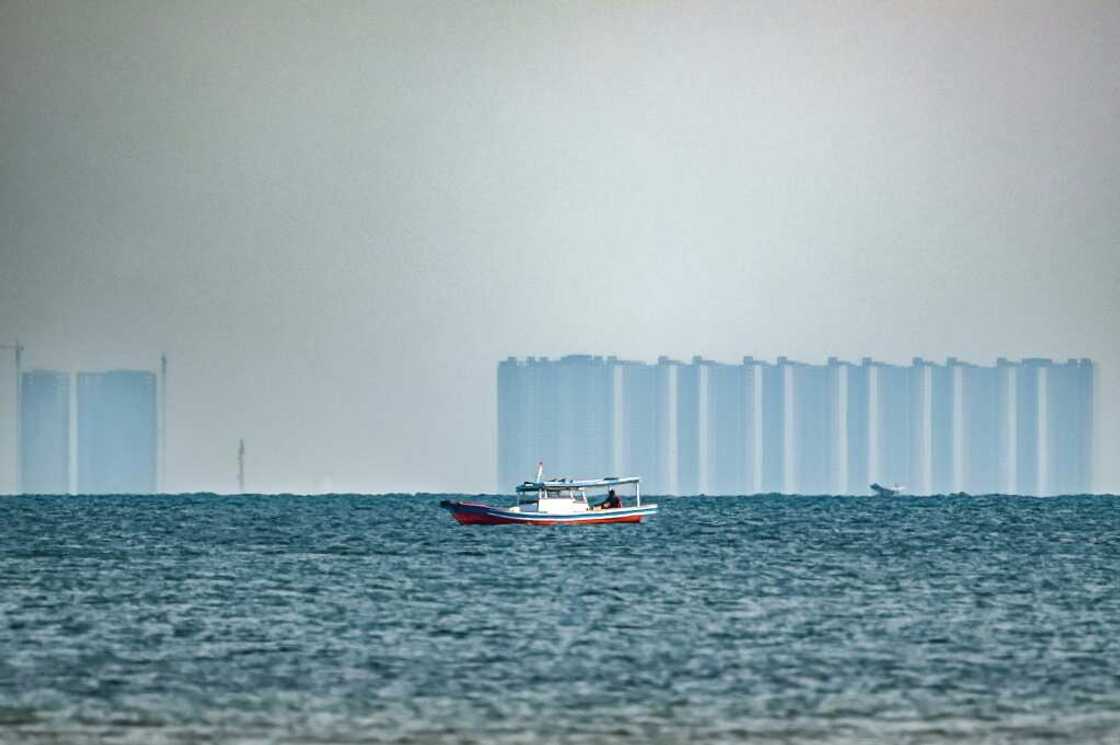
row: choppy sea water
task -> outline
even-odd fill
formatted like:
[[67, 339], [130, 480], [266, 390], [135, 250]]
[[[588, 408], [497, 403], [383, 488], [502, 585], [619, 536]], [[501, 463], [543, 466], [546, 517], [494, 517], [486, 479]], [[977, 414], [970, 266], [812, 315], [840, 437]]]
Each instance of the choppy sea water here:
[[660, 499], [661, 513], [649, 523], [592, 527], [458, 526], [432, 496], [26, 497], [0, 499], [0, 742], [451, 742], [1120, 743], [1120, 500], [1114, 497], [1016, 498], [935, 498], [745, 497]]

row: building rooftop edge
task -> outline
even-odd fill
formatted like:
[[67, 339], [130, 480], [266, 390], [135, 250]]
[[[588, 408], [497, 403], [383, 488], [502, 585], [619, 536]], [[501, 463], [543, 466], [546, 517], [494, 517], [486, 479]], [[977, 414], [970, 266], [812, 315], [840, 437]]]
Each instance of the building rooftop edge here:
[[[650, 366], [665, 365], [691, 366], [696, 365], [734, 367], [757, 366], [832, 367], [836, 366], [863, 367], [871, 366], [903, 369], [925, 367], [944, 369], [954, 367], [993, 369], [1008, 367], [1089, 366], [1094, 366], [1093, 359], [1085, 357], [1070, 357], [1065, 361], [1056, 361], [1052, 358], [1026, 357], [1014, 361], [1006, 357], [997, 357], [992, 364], [978, 364], [953, 356], [947, 357], [943, 363], [917, 356], [913, 357], [908, 364], [883, 361], [864, 356], [855, 362], [830, 355], [823, 363], [804, 362], [791, 359], [783, 355], [776, 357], [773, 362], [750, 355], [743, 356], [739, 362], [726, 362], [695, 355], [686, 362], [662, 354], [651, 362], [625, 359], [612, 355], [573, 354], [557, 358], [528, 356], [521, 358], [510, 356], [498, 361], [498, 365], [517, 365], [589, 363], [602, 366], [615, 365], [646, 365]], [[141, 370], [114, 370], [104, 372], [152, 372]]]

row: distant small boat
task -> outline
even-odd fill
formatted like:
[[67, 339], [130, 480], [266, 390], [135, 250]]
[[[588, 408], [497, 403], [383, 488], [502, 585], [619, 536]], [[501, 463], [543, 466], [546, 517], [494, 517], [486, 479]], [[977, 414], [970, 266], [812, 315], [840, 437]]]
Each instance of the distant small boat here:
[[886, 487], [876, 483], [870, 484], [870, 488], [874, 493], [875, 496], [898, 496], [903, 492], [905, 487], [897, 483], [892, 486], [894, 487]]
[[[657, 512], [657, 504], [642, 504], [638, 477], [608, 477], [590, 480], [541, 480], [543, 467], [539, 466], [537, 480], [524, 482], [516, 487], [516, 504], [505, 509], [475, 502], [443, 500], [439, 505], [451, 512], [453, 518], [461, 524], [581, 525], [588, 524], [635, 523]], [[627, 505], [617, 491], [621, 486], [634, 486], [634, 503]], [[607, 490], [606, 499], [601, 503], [592, 504], [588, 499], [588, 492]]]

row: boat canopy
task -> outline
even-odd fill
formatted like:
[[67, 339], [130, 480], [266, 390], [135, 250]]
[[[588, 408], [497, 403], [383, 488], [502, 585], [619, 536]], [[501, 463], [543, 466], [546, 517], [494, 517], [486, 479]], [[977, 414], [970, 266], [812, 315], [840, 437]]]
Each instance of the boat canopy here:
[[581, 480], [571, 480], [563, 479], [539, 481], [526, 481], [516, 487], [517, 493], [542, 492], [559, 492], [580, 489], [610, 487], [627, 484], [638, 484], [641, 478], [634, 476], [629, 477], [604, 477], [599, 479]]

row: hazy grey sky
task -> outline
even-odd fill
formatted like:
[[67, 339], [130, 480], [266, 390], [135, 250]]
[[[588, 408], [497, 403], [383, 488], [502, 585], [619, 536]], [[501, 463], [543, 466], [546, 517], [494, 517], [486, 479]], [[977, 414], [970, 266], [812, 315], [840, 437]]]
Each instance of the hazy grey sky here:
[[[905, 361], [916, 355], [990, 363], [996, 356], [1091, 356], [1100, 363], [1097, 489], [1120, 492], [1120, 44], [1120, 2], [1092, 2], [378, 3], [223, 2], [0, 2], [0, 338], [24, 340], [27, 365], [58, 368], [156, 367], [161, 350], [171, 358], [169, 487], [223, 491], [235, 488], [237, 439], [248, 440], [248, 487], [257, 490], [492, 490], [495, 472], [495, 363], [506, 355], [596, 353], [651, 360], [659, 354], [736, 360], [744, 354], [820, 361], [829, 355]], [[12, 422], [11, 365], [0, 365], [4, 422]]]

